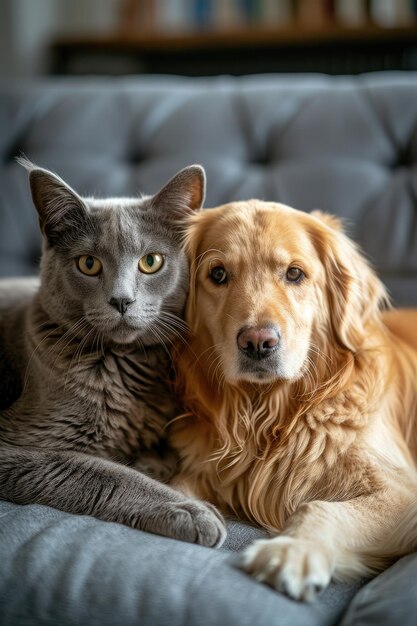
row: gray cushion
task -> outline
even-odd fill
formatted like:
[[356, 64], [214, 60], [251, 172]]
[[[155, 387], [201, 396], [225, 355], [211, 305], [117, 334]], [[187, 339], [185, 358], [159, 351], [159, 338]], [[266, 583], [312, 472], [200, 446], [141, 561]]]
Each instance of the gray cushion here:
[[225, 550], [218, 551], [133, 530], [117, 524], [102, 522], [89, 517], [71, 515], [43, 506], [21, 506], [0, 502], [0, 613], [2, 626], [274, 626], [329, 626], [335, 624], [358, 586], [333, 585], [312, 605], [296, 603], [250, 578], [231, 564], [231, 548], [241, 547], [261, 533], [236, 522], [230, 524], [230, 538]]
[[415, 626], [417, 622], [417, 555], [413, 554], [403, 558], [368, 584], [358, 593], [352, 602], [340, 626]]

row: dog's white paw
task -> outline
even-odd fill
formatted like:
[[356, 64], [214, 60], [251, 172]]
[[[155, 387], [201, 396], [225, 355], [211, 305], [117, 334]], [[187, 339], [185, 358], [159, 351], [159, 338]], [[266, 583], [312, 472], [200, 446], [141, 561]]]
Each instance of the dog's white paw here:
[[322, 544], [310, 541], [295, 539], [284, 535], [268, 540], [257, 540], [242, 552], [239, 564], [241, 568], [259, 580], [268, 584], [296, 600], [311, 601], [324, 589], [328, 586], [332, 573], [332, 560], [330, 551]]

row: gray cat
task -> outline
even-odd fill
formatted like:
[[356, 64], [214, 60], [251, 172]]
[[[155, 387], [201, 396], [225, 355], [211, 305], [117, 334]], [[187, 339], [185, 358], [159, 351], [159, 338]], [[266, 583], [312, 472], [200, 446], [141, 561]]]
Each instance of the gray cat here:
[[196, 165], [183, 169], [155, 197], [98, 199], [82, 198], [57, 176], [22, 159], [21, 163], [29, 170], [30, 185], [44, 240], [40, 286], [28, 280], [3, 281], [0, 288], [0, 498], [21, 504], [34, 503], [49, 505], [71, 513], [86, 514], [143, 530], [209, 546], [219, 546], [225, 538], [224, 522], [213, 506], [195, 501], [148, 475], [167, 480], [175, 467], [175, 459], [166, 442], [166, 424], [176, 413], [169, 393], [167, 343], [185, 331], [181, 317], [187, 292], [188, 268], [181, 246], [181, 224], [185, 216], [203, 204], [205, 187], [204, 169]]

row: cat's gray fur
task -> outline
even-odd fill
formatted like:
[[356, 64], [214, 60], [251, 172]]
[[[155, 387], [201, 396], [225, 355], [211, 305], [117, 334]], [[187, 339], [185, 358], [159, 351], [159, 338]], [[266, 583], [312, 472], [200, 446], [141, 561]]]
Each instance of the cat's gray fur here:
[[[0, 287], [0, 497], [20, 504], [38, 503], [127, 525], [144, 530], [210, 546], [219, 545], [225, 537], [224, 521], [213, 507], [187, 497], [151, 477], [167, 478], [174, 469], [175, 458], [167, 446], [165, 427], [176, 411], [167, 385], [168, 358], [163, 345], [185, 330], [180, 318], [185, 302], [189, 271], [181, 246], [181, 222], [185, 215], [203, 204], [205, 184], [204, 170], [194, 165], [180, 172], [154, 197], [99, 200], [81, 197], [55, 174], [24, 161], [29, 173], [32, 196], [37, 209], [44, 241], [39, 288], [35, 280], [3, 281]], [[138, 259], [151, 252], [165, 254], [162, 270], [149, 276], [138, 271]], [[94, 278], [82, 274], [77, 267], [77, 257], [90, 254], [102, 260], [103, 272]], [[123, 313], [109, 302], [114, 299], [131, 303]]]

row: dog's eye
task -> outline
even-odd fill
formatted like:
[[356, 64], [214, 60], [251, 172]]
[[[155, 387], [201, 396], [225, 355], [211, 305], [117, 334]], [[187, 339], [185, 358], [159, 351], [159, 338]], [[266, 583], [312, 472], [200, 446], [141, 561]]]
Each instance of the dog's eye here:
[[224, 284], [227, 280], [227, 274], [225, 268], [222, 266], [214, 266], [210, 271], [210, 276], [213, 281], [217, 284]]
[[299, 268], [295, 267], [290, 267], [287, 271], [286, 275], [286, 279], [290, 282], [299, 282], [304, 275], [302, 271]]

